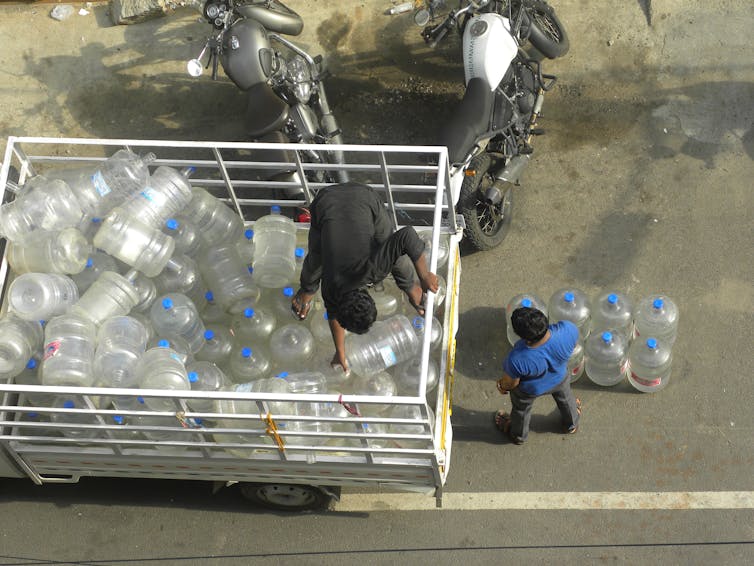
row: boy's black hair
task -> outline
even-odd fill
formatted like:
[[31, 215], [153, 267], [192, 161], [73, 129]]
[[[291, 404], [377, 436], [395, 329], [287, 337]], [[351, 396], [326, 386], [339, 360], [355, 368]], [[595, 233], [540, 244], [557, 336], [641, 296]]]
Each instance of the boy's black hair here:
[[511, 321], [513, 329], [518, 336], [529, 342], [536, 342], [542, 339], [545, 335], [548, 329], [548, 319], [546, 315], [537, 309], [528, 307], [521, 307], [514, 310], [511, 316]]
[[357, 289], [344, 293], [341, 297], [336, 309], [336, 318], [338, 322], [344, 329], [357, 334], [363, 334], [367, 332], [376, 319], [377, 312], [374, 301], [367, 291], [363, 289]]

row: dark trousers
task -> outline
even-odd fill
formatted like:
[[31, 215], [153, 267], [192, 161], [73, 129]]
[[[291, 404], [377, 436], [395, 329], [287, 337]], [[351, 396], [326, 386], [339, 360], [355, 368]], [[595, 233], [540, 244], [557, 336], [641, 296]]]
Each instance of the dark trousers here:
[[540, 395], [531, 395], [521, 392], [516, 388], [509, 391], [512, 405], [510, 435], [524, 442], [528, 436], [533, 404], [537, 398], [546, 395], [552, 395], [560, 412], [564, 427], [568, 429], [578, 426], [579, 418], [576, 401], [570, 386], [570, 375], [566, 375], [565, 379], [553, 389]]

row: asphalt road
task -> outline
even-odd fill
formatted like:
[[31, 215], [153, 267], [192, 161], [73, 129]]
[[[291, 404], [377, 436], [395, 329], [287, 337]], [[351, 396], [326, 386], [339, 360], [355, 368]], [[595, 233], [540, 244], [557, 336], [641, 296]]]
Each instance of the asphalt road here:
[[[363, 564], [512, 563], [749, 564], [754, 560], [754, 438], [751, 375], [754, 302], [752, 252], [754, 153], [754, 17], [749, 0], [706, 2], [694, 0], [584, 2], [560, 0], [554, 4], [571, 37], [571, 53], [546, 67], [561, 79], [546, 101], [542, 123], [548, 134], [536, 140], [536, 152], [515, 200], [514, 228], [507, 240], [493, 252], [464, 254], [453, 423], [456, 437], [446, 494], [490, 494], [485, 501], [450, 510], [397, 510], [351, 492], [348, 510], [290, 517], [249, 508], [232, 488], [212, 495], [209, 485], [191, 482], [90, 480], [74, 486], [35, 486], [23, 479], [0, 482], [0, 564]], [[229, 81], [191, 80], [184, 72], [184, 61], [198, 53], [207, 30], [187, 11], [136, 26], [113, 28], [102, 8], [60, 23], [46, 17], [49, 7], [0, 7], [0, 134], [213, 140], [243, 138], [237, 118], [244, 104]], [[506, 403], [493, 388], [506, 347], [502, 307], [512, 295], [529, 290], [544, 296], [565, 285], [576, 285], [591, 295], [608, 288], [622, 289], [635, 298], [660, 290], [673, 297], [682, 310], [671, 385], [656, 395], [639, 395], [626, 384], [603, 390], [583, 379], [574, 386], [585, 407], [581, 429], [575, 437], [558, 435], [555, 405], [545, 398], [537, 403], [529, 440], [523, 447], [505, 443], [491, 426], [492, 412]], [[349, 143], [430, 143], [461, 92], [462, 70], [458, 43], [449, 42], [433, 53], [418, 41], [418, 30], [406, 19], [381, 15], [388, 1], [289, 0], [307, 21], [301, 44], [328, 55], [331, 64], [330, 99]], [[599, 509], [582, 505], [584, 493], [645, 493], [644, 505], [633, 508], [620, 499]], [[711, 497], [701, 506], [691, 505], [695, 493], [739, 493], [739, 507]], [[563, 493], [561, 503], [535, 507], [524, 494], [534, 492]], [[650, 494], [677, 494], [671, 503], [654, 503]]]

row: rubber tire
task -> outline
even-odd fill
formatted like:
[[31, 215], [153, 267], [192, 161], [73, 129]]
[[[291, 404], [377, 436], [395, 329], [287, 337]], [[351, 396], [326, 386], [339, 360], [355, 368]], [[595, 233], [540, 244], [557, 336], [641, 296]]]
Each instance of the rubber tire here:
[[[554, 59], [561, 57], [567, 54], [570, 47], [570, 43], [565, 29], [555, 13], [554, 9], [545, 2], [534, 2], [532, 5], [528, 14], [530, 17], [530, 25], [529, 40], [533, 46], [547, 58]], [[542, 23], [543, 20], [553, 29], [549, 31]], [[552, 30], [559, 38], [559, 40], [553, 37]]]
[[512, 209], [512, 189], [509, 188], [503, 201], [503, 218], [493, 235], [486, 233], [480, 225], [479, 214], [480, 206], [485, 206], [478, 199], [480, 186], [483, 186], [483, 190], [492, 183], [492, 179], [488, 172], [492, 164], [492, 158], [488, 153], [483, 153], [472, 160], [468, 168], [476, 171], [476, 175], [465, 177], [461, 187], [457, 209], [458, 213], [463, 215], [466, 225], [464, 232], [465, 238], [477, 250], [486, 251], [494, 248], [501, 244], [510, 230]]
[[247, 499], [258, 505], [277, 511], [287, 511], [291, 512], [321, 510], [328, 508], [332, 500], [331, 496], [314, 486], [299, 484], [267, 483], [258, 484], [252, 483], [241, 483], [240, 489], [243, 496]]

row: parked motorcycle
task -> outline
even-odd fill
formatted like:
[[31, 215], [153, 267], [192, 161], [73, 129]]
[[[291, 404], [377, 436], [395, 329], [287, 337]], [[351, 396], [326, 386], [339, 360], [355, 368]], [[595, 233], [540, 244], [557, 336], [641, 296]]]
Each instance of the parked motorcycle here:
[[[247, 107], [245, 119], [246, 132], [251, 141], [280, 143], [343, 144], [341, 133], [328, 101], [323, 82], [326, 72], [322, 55], [313, 57], [281, 35], [297, 36], [302, 32], [304, 23], [301, 16], [278, 0], [208, 0], [201, 5], [203, 16], [214, 28], [199, 56], [188, 62], [187, 68], [189, 75], [200, 77], [204, 68], [212, 67], [212, 79], [217, 80], [219, 63], [228, 77], [247, 95]], [[343, 153], [324, 149], [308, 153], [307, 158], [316, 163], [343, 163]], [[300, 181], [296, 170], [283, 170], [268, 174], [270, 179], [280, 181]], [[329, 178], [316, 180], [328, 182], [346, 182], [347, 174], [343, 171], [334, 171]], [[281, 151], [277, 156], [267, 154], [268, 161], [292, 163], [294, 159]], [[286, 197], [301, 198], [302, 189], [286, 188]], [[206, 64], [201, 64], [206, 53], [208, 57]]]
[[414, 21], [423, 28], [422, 37], [433, 48], [453, 30], [462, 35], [466, 90], [457, 109], [442, 127], [440, 143], [448, 148], [451, 171], [451, 188], [457, 212], [464, 216], [466, 239], [478, 250], [489, 250], [500, 244], [509, 232], [512, 210], [512, 186], [517, 185], [533, 151], [532, 137], [544, 133], [537, 125], [546, 92], [555, 84], [556, 76], [542, 73], [542, 59], [563, 56], [570, 48], [566, 32], [550, 6], [541, 0], [460, 0], [458, 9], [450, 10], [439, 24], [432, 24], [445, 4], [445, 0], [424, 0], [416, 3], [420, 8], [414, 12]]

